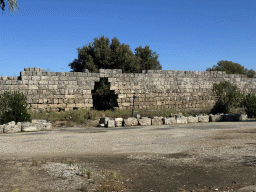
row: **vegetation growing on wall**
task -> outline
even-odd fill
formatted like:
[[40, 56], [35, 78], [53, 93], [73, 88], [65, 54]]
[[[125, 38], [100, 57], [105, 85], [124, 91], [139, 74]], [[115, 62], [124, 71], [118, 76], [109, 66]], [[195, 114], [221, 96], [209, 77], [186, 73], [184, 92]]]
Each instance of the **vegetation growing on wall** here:
[[0, 124], [4, 124], [12, 121], [19, 122], [27, 121], [31, 121], [30, 115], [27, 111], [27, 107], [28, 105], [26, 101], [26, 97], [22, 94], [17, 91], [11, 92], [6, 91], [1, 95], [0, 96]]

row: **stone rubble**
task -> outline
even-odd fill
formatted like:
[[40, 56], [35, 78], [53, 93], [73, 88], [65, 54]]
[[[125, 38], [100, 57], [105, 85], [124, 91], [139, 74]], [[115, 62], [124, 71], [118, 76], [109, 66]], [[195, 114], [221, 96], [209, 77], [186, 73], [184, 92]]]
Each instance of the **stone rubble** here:
[[32, 122], [18, 122], [16, 125], [15, 121], [12, 121], [6, 124], [0, 125], [0, 134], [5, 133], [10, 133], [27, 132], [34, 132], [41, 131], [52, 130], [52, 123], [49, 123], [45, 120], [32, 120]]
[[166, 124], [164, 125], [172, 124], [176, 124], [197, 123], [217, 122], [226, 121], [243, 121], [248, 119], [247, 115], [241, 114], [230, 115], [222, 114], [215, 114], [217, 115], [209, 114], [211, 115], [202, 114], [198, 116], [192, 116], [186, 117], [180, 113], [175, 115], [171, 114], [169, 118], [163, 117], [156, 117], [156, 116], [152, 118], [146, 117], [137, 118], [133, 117], [130, 117], [126, 119], [120, 118], [111, 119], [107, 117], [101, 118], [99, 122], [99, 127], [114, 127], [131, 126], [135, 126], [139, 125], [143, 126], [152, 125], [161, 125]]

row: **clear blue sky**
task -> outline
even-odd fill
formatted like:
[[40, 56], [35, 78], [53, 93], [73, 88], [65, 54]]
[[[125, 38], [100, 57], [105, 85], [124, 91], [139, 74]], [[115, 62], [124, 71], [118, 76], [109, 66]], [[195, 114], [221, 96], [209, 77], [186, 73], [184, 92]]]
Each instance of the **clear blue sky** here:
[[89, 0], [18, 0], [20, 11], [10, 15], [7, 6], [4, 12], [0, 11], [0, 75], [7, 76], [16, 76], [27, 67], [39, 67], [49, 71], [66, 72], [72, 70], [67, 65], [77, 57], [77, 48], [89, 43], [95, 38], [103, 35], [110, 38], [117, 37], [121, 43], [129, 44], [132, 50], [139, 46], [149, 45], [151, 49], [159, 54], [159, 60], [164, 70], [204, 71], [221, 60], [233, 61], [242, 65], [249, 69], [256, 69], [255, 55], [256, 51], [256, 0], [250, 0]]

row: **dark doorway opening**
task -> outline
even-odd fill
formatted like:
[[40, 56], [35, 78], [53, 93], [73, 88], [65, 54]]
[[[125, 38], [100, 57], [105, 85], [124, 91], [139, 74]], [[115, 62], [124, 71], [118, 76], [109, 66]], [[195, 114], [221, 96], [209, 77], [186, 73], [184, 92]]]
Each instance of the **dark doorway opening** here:
[[93, 106], [94, 109], [99, 110], [112, 110], [115, 108], [113, 107], [118, 107], [117, 99], [117, 95], [115, 94], [114, 90], [110, 90], [110, 83], [109, 83], [107, 78], [100, 78], [100, 81], [95, 83], [94, 90], [92, 90]]

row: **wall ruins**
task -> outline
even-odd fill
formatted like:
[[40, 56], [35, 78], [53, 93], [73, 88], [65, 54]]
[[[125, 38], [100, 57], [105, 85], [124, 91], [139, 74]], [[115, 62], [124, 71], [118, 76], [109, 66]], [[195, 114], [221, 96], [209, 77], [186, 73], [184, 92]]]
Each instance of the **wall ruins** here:
[[99, 82], [101, 78], [107, 78], [110, 85], [110, 90], [113, 90], [117, 96], [118, 108], [130, 109], [133, 105], [133, 97], [135, 94], [134, 105], [135, 108], [153, 109], [162, 108], [195, 108], [209, 106], [213, 106], [216, 99], [212, 91], [212, 87], [213, 83], [218, 83], [224, 80], [228, 80], [233, 84], [237, 85], [239, 90], [247, 93], [252, 92], [256, 93], [256, 78], [248, 78], [239, 74], [226, 74], [225, 72], [193, 71], [152, 70], [145, 70], [140, 73], [124, 73], [119, 69], [100, 69], [100, 73], [91, 73], [87, 70], [84, 72], [46, 72], [41, 68], [26, 68], [20, 73], [20, 77], [16, 77], [4, 76], [0, 77], [0, 95], [6, 90], [18, 90], [26, 96], [29, 106], [34, 110], [53, 111], [70, 110], [82, 108], [88, 109], [93, 107], [92, 91], [94, 90], [95, 82]]

